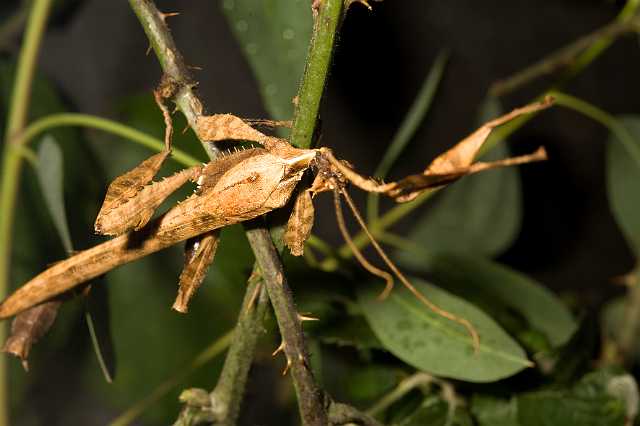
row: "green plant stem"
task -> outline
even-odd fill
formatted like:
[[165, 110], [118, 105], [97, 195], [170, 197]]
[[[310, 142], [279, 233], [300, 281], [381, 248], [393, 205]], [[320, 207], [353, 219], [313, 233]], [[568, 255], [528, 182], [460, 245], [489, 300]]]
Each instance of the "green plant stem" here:
[[[385, 153], [382, 160], [373, 175], [379, 179], [384, 179], [393, 165], [412, 138], [424, 119], [432, 103], [442, 78], [449, 55], [448, 51], [444, 51], [439, 54], [436, 59], [424, 81], [421, 88], [413, 102], [394, 136]], [[373, 222], [379, 215], [379, 194], [373, 193], [369, 193], [367, 200], [367, 216], [368, 222]]]
[[[9, 269], [11, 253], [10, 248], [16, 197], [20, 174], [22, 156], [11, 140], [12, 136], [20, 132], [26, 123], [31, 94], [31, 85], [35, 71], [35, 66], [52, 0], [35, 0], [32, 5], [27, 24], [26, 32], [18, 61], [12, 96], [9, 107], [5, 139], [0, 196], [0, 298], [5, 298], [9, 285]], [[0, 426], [9, 426], [8, 383], [6, 357], [0, 357]], [[6, 328], [4, 322], [0, 326], [0, 341], [4, 341], [6, 337]]]
[[[556, 86], [560, 87], [580, 73], [610, 47], [612, 43], [616, 40], [616, 36], [606, 35], [591, 46], [579, 56], [571, 68], [564, 75]], [[616, 18], [616, 22], [623, 23], [628, 22], [634, 18], [638, 12], [640, 5], [640, 0], [628, 0], [625, 6]]]
[[320, 105], [327, 79], [328, 70], [330, 66], [337, 32], [341, 19], [344, 5], [342, 0], [323, 0], [314, 22], [314, 26], [307, 56], [306, 65], [302, 82], [298, 92], [294, 121], [289, 141], [292, 145], [303, 148], [308, 148], [312, 146], [314, 134], [316, 130]]
[[640, 168], [640, 148], [632, 135], [624, 125], [612, 115], [585, 101], [561, 92], [554, 91], [549, 94], [554, 96], [558, 105], [574, 110], [586, 116], [608, 128], [622, 144], [628, 153]]
[[145, 411], [183, 381], [187, 377], [195, 371], [206, 364], [221, 353], [228, 348], [233, 339], [235, 331], [230, 331], [218, 338], [194, 358], [191, 363], [159, 385], [152, 392], [108, 424], [111, 426], [124, 426], [128, 425], [136, 419]]
[[[427, 200], [433, 193], [427, 192], [412, 202], [398, 205], [394, 207], [378, 219], [368, 224], [374, 236], [384, 231], [414, 210]], [[607, 38], [593, 44], [579, 55], [574, 64], [554, 86], [554, 88], [559, 88], [582, 71], [602, 54], [611, 44], [614, 40]], [[484, 145], [479, 155], [480, 156], [496, 146], [500, 141], [504, 140], [537, 115], [537, 113], [533, 113], [515, 119], [495, 130]], [[628, 21], [636, 15], [640, 6], [640, 0], [629, 0], [616, 19], [620, 22]], [[365, 234], [361, 230], [353, 239], [357, 248], [361, 249], [367, 246], [369, 242]], [[321, 268], [325, 270], [334, 270], [337, 266], [337, 261], [333, 259], [327, 259], [321, 263]], [[340, 257], [347, 259], [353, 256], [349, 247], [344, 243], [338, 250]], [[537, 99], [543, 98], [541, 94]]]
[[418, 372], [413, 375], [408, 377], [400, 382], [396, 388], [382, 398], [366, 411], [367, 414], [371, 416], [376, 416], [382, 413], [390, 406], [394, 403], [399, 400], [415, 388], [432, 384], [436, 379], [430, 375], [422, 372]]
[[[564, 78], [574, 75], [582, 70], [584, 66], [592, 61], [594, 56], [598, 54], [620, 36], [640, 29], [640, 16], [636, 16], [631, 19], [616, 19], [611, 23], [587, 35], [582, 37], [530, 66], [505, 79], [495, 82], [489, 90], [490, 96], [500, 97], [512, 92], [536, 79], [552, 73], [566, 66], [573, 65], [568, 74]], [[575, 61], [581, 53], [592, 47], [595, 46], [588, 55], [581, 57], [579, 61]], [[626, 17], [626, 13], [622, 16]]]
[[[75, 113], [61, 113], [50, 115], [35, 121], [28, 126], [23, 132], [16, 136], [16, 143], [21, 146], [27, 144], [40, 134], [55, 127], [68, 126], [76, 126], [96, 129], [110, 133], [132, 141], [156, 151], [161, 151], [164, 147], [164, 142], [159, 139], [139, 131], [136, 129], [111, 120], [91, 115]], [[201, 162], [180, 150], [173, 148], [171, 158], [180, 163], [186, 166], [192, 166]]]

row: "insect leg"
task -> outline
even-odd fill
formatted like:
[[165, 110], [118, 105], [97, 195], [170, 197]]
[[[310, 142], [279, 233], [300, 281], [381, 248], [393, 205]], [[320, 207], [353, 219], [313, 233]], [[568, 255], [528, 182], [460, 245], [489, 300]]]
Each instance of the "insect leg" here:
[[179, 280], [179, 288], [177, 296], [172, 307], [176, 311], [183, 313], [187, 313], [189, 302], [205, 278], [208, 269], [214, 258], [217, 248], [219, 240], [220, 230], [217, 229], [187, 240], [185, 247], [185, 264]]

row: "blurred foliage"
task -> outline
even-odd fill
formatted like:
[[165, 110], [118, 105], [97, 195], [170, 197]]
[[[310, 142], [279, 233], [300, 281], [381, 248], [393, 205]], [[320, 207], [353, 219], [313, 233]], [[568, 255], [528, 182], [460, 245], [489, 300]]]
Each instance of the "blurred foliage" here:
[[[520, 232], [523, 212], [520, 177], [517, 168], [506, 168], [462, 179], [438, 195], [410, 229], [406, 239], [411, 250], [394, 253], [402, 265], [429, 279], [415, 278], [411, 280], [434, 304], [472, 322], [482, 338], [477, 354], [464, 327], [428, 311], [405, 288], [396, 288], [386, 302], [376, 300], [379, 283], [345, 265], [336, 273], [319, 272], [299, 259], [284, 258], [300, 312], [310, 312], [323, 321], [305, 324], [318, 380], [331, 395], [366, 410], [382, 398], [392, 398], [378, 418], [386, 423], [405, 426], [430, 425], [530, 426], [537, 425], [624, 425], [638, 414], [638, 393], [636, 380], [622, 369], [594, 368], [612, 363], [599, 358], [597, 341], [602, 330], [605, 343], [619, 340], [619, 331], [628, 325], [629, 297], [617, 298], [602, 310], [602, 321], [577, 321], [565, 303], [539, 282], [493, 259], [511, 247]], [[207, 345], [234, 325], [253, 258], [240, 225], [225, 229], [215, 261], [187, 316], [170, 311], [182, 262], [179, 246], [114, 270], [94, 283], [97, 307], [108, 312], [100, 317], [111, 328], [118, 369], [113, 385], [105, 384], [92, 354], [80, 303], [67, 303], [51, 333], [34, 349], [33, 372], [27, 376], [11, 361], [11, 403], [22, 424], [37, 424], [38, 417], [28, 398], [51, 381], [64, 383], [65, 377], [55, 371], [77, 370], [80, 383], [69, 384], [86, 390], [91, 403], [105, 407], [111, 418], [151, 392], [165, 379], [186, 366]], [[148, 156], [147, 150], [109, 136], [57, 127], [28, 148], [38, 153], [37, 171], [27, 167], [22, 180], [16, 218], [12, 282], [15, 287], [63, 256], [73, 240], [79, 248], [92, 247], [102, 239], [92, 236], [92, 222], [108, 182]], [[220, 5], [256, 78], [267, 110], [275, 119], [290, 119], [311, 31], [309, 2], [223, 0]], [[640, 166], [613, 136], [607, 143], [608, 191], [612, 212], [635, 255], [640, 247], [640, 199], [637, 192]], [[162, 117], [148, 92], [116, 100], [119, 120], [160, 139], [165, 131]], [[220, 358], [191, 376], [155, 404], [140, 424], [167, 424], [178, 412], [177, 396], [181, 387], [212, 387], [221, 366]], [[30, 120], [68, 109], [58, 88], [40, 75], [34, 80]], [[3, 59], [0, 63], [0, 123], [5, 123], [15, 64]], [[174, 145], [200, 158], [205, 158], [193, 132], [174, 133]], [[419, 372], [434, 375], [434, 382], [403, 390], [404, 380]], [[631, 115], [620, 120], [640, 144], [640, 118]], [[496, 100], [488, 99], [481, 107], [481, 122], [500, 113]], [[60, 424], [79, 424], [71, 402], [60, 415]], [[278, 388], [273, 397], [287, 407], [293, 406], [291, 391]], [[486, 160], [508, 157], [508, 147], [503, 142], [485, 156]], [[276, 338], [269, 333], [257, 359], [263, 364]], [[190, 186], [170, 198], [164, 209], [192, 191]], [[182, 115], [174, 115], [174, 127], [181, 130], [186, 124]], [[168, 174], [178, 167], [172, 163], [162, 171]], [[264, 328], [270, 332], [274, 329], [271, 321]]]

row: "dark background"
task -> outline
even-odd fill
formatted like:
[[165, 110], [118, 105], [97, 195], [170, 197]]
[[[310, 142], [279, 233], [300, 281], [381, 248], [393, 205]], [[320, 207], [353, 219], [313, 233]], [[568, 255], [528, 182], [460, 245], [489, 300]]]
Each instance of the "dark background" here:
[[[322, 143], [353, 163], [364, 173], [372, 173], [439, 51], [449, 49], [450, 61], [434, 104], [411, 145], [406, 150], [389, 176], [397, 178], [424, 168], [430, 159], [473, 129], [477, 112], [491, 83], [521, 69], [562, 46], [614, 19], [621, 5], [603, 0], [540, 0], [486, 1], [389, 0], [374, 4], [373, 13], [357, 5], [349, 13], [340, 36], [322, 112], [323, 130]], [[634, 262], [610, 213], [605, 191], [604, 152], [607, 129], [570, 111], [557, 108], [545, 113], [509, 139], [514, 153], [526, 153], [542, 143], [549, 149], [550, 161], [522, 168], [525, 221], [515, 245], [499, 259], [560, 292], [572, 291], [585, 311], [596, 307], [617, 290], [610, 278], [627, 272]], [[55, 13], [45, 36], [38, 69], [59, 89], [69, 109], [119, 119], [118, 101], [126, 96], [150, 94], [161, 75], [154, 55], [145, 55], [147, 40], [126, 1], [71, 1]], [[204, 102], [210, 112], [230, 112], [243, 117], [266, 117], [251, 71], [226, 23], [218, 1], [157, 1], [159, 9], [182, 13], [169, 21], [174, 37], [187, 62], [203, 69], [194, 73]], [[616, 42], [608, 51], [564, 89], [616, 115], [640, 111], [640, 52], [637, 36], [627, 36]], [[40, 414], [18, 424], [41, 424], [38, 419], [47, 419], [47, 424], [64, 424], [59, 413], [83, 405], [82, 424], [101, 424], [119, 410], [86, 393], [73, 361], [91, 355], [89, 351], [71, 348], [85, 344], [86, 338], [69, 342], [69, 352], [50, 356], [50, 376], [36, 381], [27, 395]], [[329, 202], [321, 202], [315, 232], [333, 242], [340, 242]], [[506, 109], [527, 102], [553, 80], [538, 81], [502, 100]], [[94, 176], [87, 176], [88, 186], [100, 185], [109, 178], [97, 169]], [[85, 225], [72, 218], [72, 231], [80, 246]], [[18, 37], [3, 55], [14, 59], [20, 41]], [[3, 2], [0, 11], [7, 15], [16, 2]], [[396, 228], [401, 233], [412, 222], [410, 217]], [[274, 375], [258, 369], [255, 377]]]

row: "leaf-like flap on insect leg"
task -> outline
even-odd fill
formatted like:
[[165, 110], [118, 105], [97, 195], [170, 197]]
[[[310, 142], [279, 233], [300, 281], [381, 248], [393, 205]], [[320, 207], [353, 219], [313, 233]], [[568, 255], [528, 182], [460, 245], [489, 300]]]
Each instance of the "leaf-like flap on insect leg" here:
[[299, 256], [303, 255], [305, 243], [311, 232], [314, 220], [314, 207], [310, 190], [305, 189], [298, 193], [292, 212], [287, 224], [287, 228], [284, 237], [284, 241], [287, 247], [289, 247], [291, 254], [295, 256]]
[[216, 114], [208, 116], [200, 116], [197, 121], [197, 134], [200, 139], [204, 141], [215, 142], [226, 140], [243, 140], [260, 142], [268, 137], [248, 124], [240, 118], [231, 114]]
[[187, 240], [185, 247], [185, 264], [179, 280], [179, 288], [177, 296], [172, 307], [175, 310], [182, 313], [188, 313], [188, 303], [202, 283], [206, 275], [208, 269], [214, 258], [219, 241], [219, 230], [215, 230]]
[[412, 200], [426, 190], [444, 186], [464, 176], [477, 173], [483, 171], [498, 168], [525, 164], [533, 162], [546, 160], [548, 158], [546, 151], [543, 147], [539, 147], [536, 151], [530, 154], [503, 159], [490, 162], [477, 162], [458, 171], [452, 171], [451, 173], [437, 174], [436, 173], [411, 175], [395, 183], [394, 187], [385, 194], [395, 199], [398, 202], [407, 202]]
[[97, 232], [106, 235], [119, 235], [132, 230], [139, 230], [148, 223], [155, 211], [163, 201], [182, 186], [189, 180], [196, 181], [200, 175], [202, 170], [201, 166], [183, 170], [158, 182], [154, 182], [139, 189], [137, 193], [126, 201], [117, 207], [101, 213], [96, 220], [95, 227]]
[[113, 180], [109, 186], [103, 203], [97, 217], [95, 224], [95, 229], [97, 233], [104, 234], [114, 234], [115, 232], [110, 231], [110, 223], [114, 218], [106, 220], [107, 223], [102, 223], [105, 216], [112, 215], [115, 211], [117, 217], [119, 209], [133, 198], [153, 179], [168, 156], [169, 151], [163, 151], [145, 160], [133, 169]]
[[546, 97], [544, 100], [530, 104], [512, 111], [502, 116], [492, 120], [486, 123], [470, 135], [442, 154], [435, 158], [425, 170], [423, 174], [440, 174], [449, 173], [469, 167], [474, 161], [479, 151], [488, 138], [491, 133], [495, 128], [508, 122], [518, 117], [545, 109], [550, 107], [554, 101], [552, 97]]
[[31, 308], [21, 313], [14, 318], [11, 329], [11, 334], [3, 346], [2, 351], [13, 355], [21, 359], [24, 369], [28, 371], [28, 357], [32, 346], [49, 331], [56, 318], [61, 302], [57, 300], [53, 300]]
[[408, 176], [395, 184], [387, 191], [388, 195], [400, 202], [411, 201], [426, 189], [442, 186], [452, 182], [466, 175], [493, 168], [519, 164], [546, 159], [546, 153], [540, 149], [532, 154], [489, 163], [474, 163], [475, 158], [493, 130], [497, 127], [523, 115], [549, 108], [553, 103], [553, 97], [546, 97], [544, 100], [515, 109], [509, 113], [488, 122], [453, 147], [434, 159], [422, 174]]
[[301, 150], [293, 147], [284, 139], [267, 135], [257, 130], [242, 119], [232, 114], [216, 114], [208, 116], [201, 116], [198, 118], [196, 131], [199, 138], [204, 141], [217, 142], [227, 140], [242, 140], [255, 142], [260, 144], [275, 155], [283, 157], [292, 157], [300, 154]]

